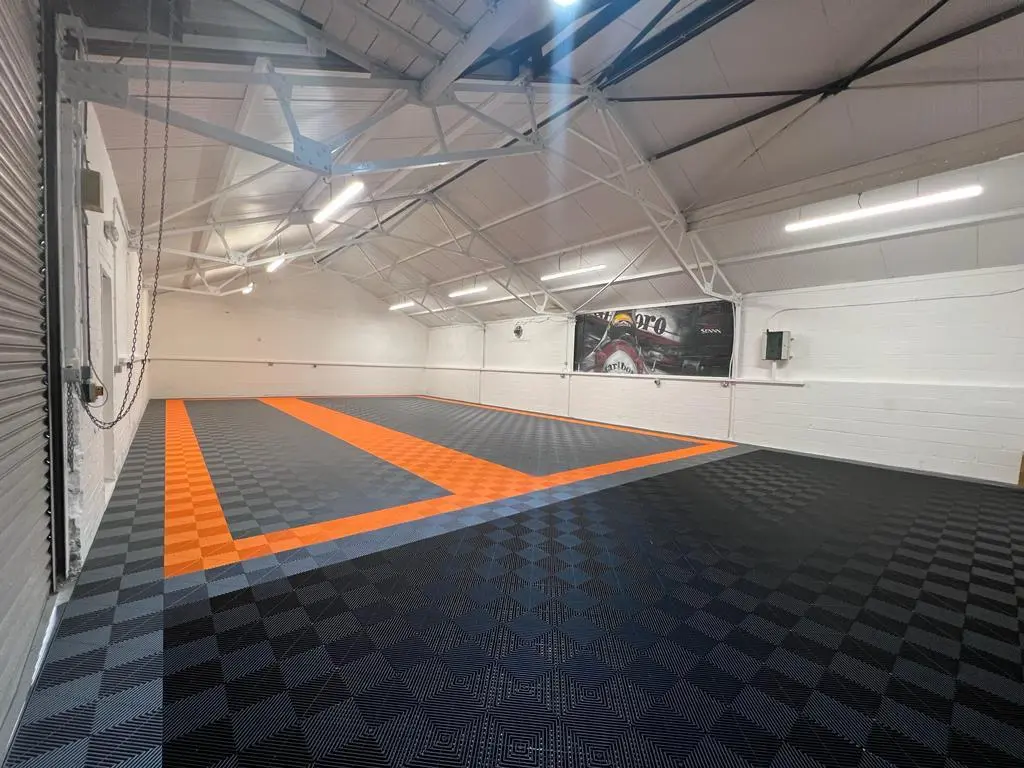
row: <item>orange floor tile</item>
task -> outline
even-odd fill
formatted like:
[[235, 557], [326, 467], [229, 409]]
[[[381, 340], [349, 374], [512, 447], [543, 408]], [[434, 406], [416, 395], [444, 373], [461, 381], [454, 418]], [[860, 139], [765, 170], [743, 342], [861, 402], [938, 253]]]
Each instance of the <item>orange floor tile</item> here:
[[[181, 575], [400, 524], [414, 520], [485, 504], [540, 490], [638, 468], [719, 451], [733, 446], [723, 442], [685, 438], [623, 427], [598, 426], [680, 440], [681, 448], [537, 477], [297, 398], [263, 398], [260, 402], [449, 491], [450, 495], [372, 511], [366, 513], [240, 539], [233, 539], [183, 400], [168, 401], [166, 409], [165, 554], [165, 576]], [[528, 414], [582, 424], [593, 424], [555, 416]]]

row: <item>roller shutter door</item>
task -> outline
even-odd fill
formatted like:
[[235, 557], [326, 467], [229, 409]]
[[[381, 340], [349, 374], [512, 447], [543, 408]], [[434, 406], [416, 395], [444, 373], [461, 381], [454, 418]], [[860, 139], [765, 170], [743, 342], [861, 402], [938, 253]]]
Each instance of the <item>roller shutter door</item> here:
[[49, 516], [46, 364], [47, 358], [41, 217], [42, 153], [39, 0], [1, 0], [0, 5], [0, 245], [0, 722], [10, 712], [22, 672], [51, 588], [50, 520]]

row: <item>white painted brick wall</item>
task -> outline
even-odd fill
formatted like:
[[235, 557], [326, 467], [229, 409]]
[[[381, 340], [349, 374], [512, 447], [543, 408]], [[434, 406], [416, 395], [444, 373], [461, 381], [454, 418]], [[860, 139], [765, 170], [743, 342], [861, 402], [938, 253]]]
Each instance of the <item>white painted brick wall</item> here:
[[483, 355], [484, 329], [479, 326], [471, 326], [465, 325], [430, 329], [428, 337], [427, 364], [431, 366], [442, 366], [480, 368], [482, 363]]
[[609, 378], [598, 375], [576, 375], [571, 378], [570, 415], [575, 418], [679, 434], [719, 439], [728, 438], [729, 425], [730, 389], [716, 382], [673, 381], [671, 377], [662, 378], [660, 387], [651, 379]]
[[[488, 323], [485, 337], [484, 368], [491, 369], [532, 370], [560, 372], [572, 370], [572, 324], [562, 317], [544, 317]], [[522, 338], [517, 339], [512, 331], [517, 324], [523, 327]]]
[[[127, 248], [127, 233], [121, 229], [117, 247], [112, 246], [103, 238], [103, 221], [114, 218], [114, 200], [120, 197], [98, 121], [90, 107], [88, 111], [87, 157], [91, 168], [101, 173], [104, 193], [104, 213], [88, 213], [87, 257], [89, 261], [90, 327], [93, 360], [99, 367], [102, 355], [101, 273], [104, 264], [109, 269], [113, 290], [116, 354], [124, 359], [130, 355], [132, 324], [134, 320], [137, 254]], [[67, 510], [72, 574], [80, 567], [91, 546], [113, 487], [106, 477], [104, 435], [88, 418], [79, 400], [65, 396], [65, 407], [70, 415], [72, 434], [67, 436], [69, 445], [76, 444], [67, 483]], [[114, 459], [115, 477], [120, 471], [139, 422], [149, 400], [147, 376], [131, 411], [114, 429]], [[105, 383], [114, 400], [115, 411], [119, 410], [125, 389], [127, 372], [122, 372]], [[143, 293], [138, 353], [141, 357], [148, 314], [148, 294]], [[102, 418], [102, 408], [93, 411]], [[83, 315], [79, 296], [79, 316]]]
[[468, 402], [479, 403], [481, 396], [481, 383], [482, 373], [479, 369], [475, 370], [465, 370], [434, 368], [428, 368], [425, 372], [426, 394], [436, 396]]
[[[736, 441], [827, 456], [1011, 483], [1016, 481], [1024, 446], [1024, 268], [1012, 267], [751, 295], [744, 300], [738, 373], [744, 379], [768, 382], [771, 366], [760, 359], [764, 327], [792, 331], [794, 359], [778, 367], [780, 382], [803, 382], [803, 387], [743, 382], [724, 389], [718, 383], [664, 379], [660, 389], [649, 380], [573, 375], [563, 379], [548, 372], [560, 370], [572, 342], [564, 323], [526, 326], [532, 345], [512, 342], [510, 321], [487, 325], [486, 368], [481, 376], [481, 402], [620, 424]], [[431, 393], [448, 396], [457, 379], [428, 368]], [[464, 328], [443, 329], [449, 346]]]
[[423, 367], [392, 367], [365, 365], [321, 365], [212, 360], [176, 360], [160, 359], [153, 362], [152, 396], [161, 399], [178, 398], [293, 396], [398, 395], [419, 395], [427, 389]]
[[769, 324], [773, 330], [791, 330], [793, 359], [779, 366], [778, 377], [787, 379], [879, 381], [1024, 386], [1024, 289], [1024, 274], [1022, 267], [951, 273], [831, 287], [747, 295], [744, 301], [740, 372], [743, 377], [768, 378], [771, 365], [761, 360], [762, 333]]
[[777, 378], [807, 382], [799, 388], [740, 385], [735, 388], [733, 438], [740, 441], [818, 454], [1003, 482], [1015, 482], [1024, 450], [1024, 289], [1024, 269], [1020, 267], [966, 272], [749, 296], [745, 301], [741, 371], [744, 378], [770, 377], [770, 364], [760, 360], [763, 328], [792, 331], [794, 359], [780, 366]]
[[737, 387], [734, 409], [734, 437], [739, 441], [809, 453], [1002, 482], [1015, 482], [1024, 448], [1024, 389], [1011, 387], [950, 386], [885, 382], [875, 383], [859, 382], [813, 381], [800, 388], [741, 385]]
[[336, 274], [322, 273], [300, 275], [285, 271], [258, 285], [255, 293], [218, 298], [180, 294], [162, 295], [154, 332], [155, 371], [153, 397], [204, 397], [276, 395], [415, 394], [426, 391], [422, 370], [427, 358], [427, 328], [400, 313], [389, 312], [385, 304]]
[[569, 415], [569, 378], [556, 373], [537, 373], [498, 371], [484, 370], [481, 376], [481, 402], [485, 404], [564, 416]]

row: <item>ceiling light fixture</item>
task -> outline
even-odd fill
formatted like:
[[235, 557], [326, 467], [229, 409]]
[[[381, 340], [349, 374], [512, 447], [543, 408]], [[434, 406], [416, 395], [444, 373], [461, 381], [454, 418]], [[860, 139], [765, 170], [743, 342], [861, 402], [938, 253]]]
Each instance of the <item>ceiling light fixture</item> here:
[[544, 275], [539, 278], [542, 281], [548, 281], [604, 270], [607, 266], [602, 264], [583, 267], [575, 269], [557, 272]]
[[785, 226], [785, 232], [796, 232], [888, 214], [977, 197], [983, 193], [983, 187], [979, 185], [969, 185], [933, 194], [915, 197], [900, 201], [861, 208], [838, 214], [793, 222]]
[[481, 293], [488, 290], [488, 285], [478, 285], [472, 287], [454, 291], [448, 294], [448, 298], [454, 298]]
[[255, 289], [254, 283], [251, 282], [241, 289], [241, 293], [245, 295], [251, 294]]
[[411, 308], [415, 306], [415, 302], [411, 301], [407, 301], [391, 305], [389, 308], [390, 311], [394, 311]]
[[283, 266], [286, 262], [286, 258], [282, 256], [267, 264], [266, 268], [266, 272], [270, 273], [274, 273]]
[[329, 201], [313, 218], [314, 223], [320, 224], [329, 219], [357, 196], [365, 189], [365, 184], [361, 181], [357, 180], [351, 182], [342, 189], [342, 191]]
[[574, 6], [579, 0], [552, 0], [556, 6], [565, 8]]

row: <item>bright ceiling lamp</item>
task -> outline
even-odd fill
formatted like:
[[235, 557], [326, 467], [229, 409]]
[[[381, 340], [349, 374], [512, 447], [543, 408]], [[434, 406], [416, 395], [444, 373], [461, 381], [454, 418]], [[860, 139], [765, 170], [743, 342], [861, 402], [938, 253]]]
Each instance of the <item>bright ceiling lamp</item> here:
[[551, 0], [554, 4], [560, 7], [566, 8], [567, 7], [571, 7], [577, 4], [578, 0]]
[[575, 269], [557, 272], [544, 275], [539, 278], [542, 281], [550, 281], [583, 274], [604, 270], [607, 266], [602, 264], [600, 265], [595, 265], [582, 267]]
[[241, 293], [245, 295], [251, 294], [255, 289], [254, 283], [251, 282], [241, 289]]
[[838, 214], [793, 222], [785, 226], [785, 232], [796, 232], [910, 210], [977, 197], [983, 193], [983, 187], [979, 185], [970, 185], [933, 194], [916, 197], [894, 202], [861, 208]]
[[286, 258], [282, 256], [278, 258], [267, 264], [266, 268], [266, 272], [270, 273], [274, 273], [283, 266], [286, 262]]
[[358, 196], [365, 189], [365, 185], [362, 181], [356, 180], [349, 183], [314, 216], [313, 221], [319, 224], [329, 219], [346, 205]]
[[415, 306], [415, 302], [409, 301], [398, 303], [390, 306], [389, 309], [390, 311], [394, 311], [406, 309], [411, 308]]
[[448, 298], [456, 298], [481, 293], [488, 290], [488, 285], [478, 285], [472, 287], [454, 291], [448, 294]]

